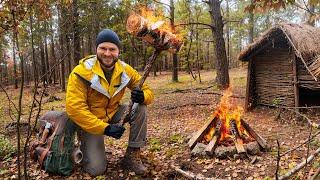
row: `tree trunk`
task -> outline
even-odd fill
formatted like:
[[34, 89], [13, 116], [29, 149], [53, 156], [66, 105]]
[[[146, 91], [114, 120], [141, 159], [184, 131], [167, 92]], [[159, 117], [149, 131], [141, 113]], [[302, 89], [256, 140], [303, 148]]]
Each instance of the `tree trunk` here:
[[[46, 75], [48, 83], [51, 84], [52, 82], [51, 83], [51, 78], [48, 72], [50, 69], [49, 59], [48, 50], [47, 37], [47, 33], [45, 33], [44, 40], [45, 60], [46, 68], [46, 72], [44, 72], [48, 74]], [[45, 32], [47, 32], [47, 28], [47, 24], [45, 21], [45, 26], [46, 26], [45, 30], [46, 30]]]
[[54, 32], [52, 26], [52, 21], [50, 24], [50, 31], [51, 47], [50, 45], [51, 49], [51, 60], [52, 66], [55, 66], [53, 71], [53, 82], [55, 85], [57, 78], [57, 74], [58, 74], [57, 72], [58, 68], [56, 67], [59, 67], [54, 65], [56, 65], [57, 59], [56, 59], [54, 43]]
[[308, 18], [307, 23], [312, 26], [315, 26], [315, 19], [316, 21], [315, 15], [316, 17], [315, 12], [315, 5], [311, 5], [310, 2], [310, 0], [309, 1], [309, 5], [310, 3], [309, 8], [310, 12], [307, 12], [308, 16]]
[[72, 64], [71, 59], [72, 58], [71, 55], [70, 51], [71, 53], [70, 42], [69, 35], [66, 35], [65, 38], [65, 43], [67, 47], [66, 51], [67, 55], [66, 61], [67, 67], [67, 77], [71, 72], [71, 71], [72, 67], [71, 69]]
[[[17, 125], [16, 131], [17, 135], [17, 161], [18, 175], [18, 179], [21, 179], [20, 160], [20, 138], [21, 140], [20, 133], [20, 122], [22, 107], [22, 98], [24, 78], [24, 72], [23, 61], [22, 57], [20, 62], [21, 74], [21, 83], [18, 106]], [[16, 26], [15, 11], [11, 11], [14, 26], [13, 31], [13, 57], [15, 73], [15, 87], [18, 88], [17, 81], [16, 60], [15, 51], [15, 49], [16, 47], [19, 52], [18, 41], [18, 27]]]
[[[60, 53], [60, 60], [62, 60], [63, 59], [65, 55], [64, 46], [64, 34], [63, 30], [64, 28], [62, 27], [64, 23], [62, 15], [62, 8], [60, 3], [58, 6], [59, 15], [58, 16], [59, 31], [59, 35]], [[61, 86], [61, 90], [64, 91], [65, 91], [65, 65], [63, 60], [60, 64], [60, 72]]]
[[43, 45], [44, 47], [42, 40], [39, 42], [40, 51], [40, 55], [41, 69], [41, 78], [43, 75], [43, 84], [46, 84], [47, 82], [47, 76], [44, 76], [44, 75], [46, 72], [46, 67], [45, 60], [44, 49]]
[[212, 23], [214, 28], [212, 28], [212, 32], [214, 40], [215, 40], [214, 45], [215, 50], [216, 68], [217, 73], [216, 80], [217, 84], [220, 89], [224, 89], [228, 87], [229, 87], [229, 78], [228, 63], [226, 54], [225, 43], [223, 36], [223, 22], [221, 14], [220, 4], [220, 0], [210, 0], [209, 3], [210, 7], [210, 11]]
[[[173, 72], [172, 70], [172, 81], [174, 82], [178, 82], [178, 57], [176, 52], [172, 54], [173, 67], [172, 68]], [[172, 0], [170, 0], [170, 24], [173, 31], [174, 32], [175, 32], [174, 23], [174, 9], [175, 11], [174, 5], [174, 1]]]
[[73, 20], [74, 18], [73, 27], [73, 52], [74, 50], [73, 55], [74, 65], [75, 67], [78, 63], [81, 57], [81, 51], [80, 42], [79, 31], [80, 29], [78, 23], [79, 14], [78, 11], [78, 0], [73, 0], [72, 6], [73, 12]]
[[[229, 66], [231, 66], [230, 57], [230, 22], [228, 22], [226, 24], [226, 32], [227, 44], [226, 42], [227, 47], [226, 49], [227, 55], [227, 59]], [[227, 21], [231, 20], [230, 19], [229, 12], [229, 0], [226, 0], [226, 15]]]
[[[249, 36], [248, 40], [249, 38], [249, 43], [252, 43], [253, 42], [254, 32], [254, 16], [253, 11], [250, 11], [249, 14]], [[253, 3], [253, 0], [251, 0], [251, 3]]]
[[[16, 90], [18, 87], [18, 79], [17, 68], [16, 59], [15, 42], [14, 42], [16, 37], [15, 36], [15, 32], [13, 32], [13, 44], [12, 49], [13, 47], [12, 51], [13, 55], [14, 71], [14, 86]], [[14, 29], [13, 31], [15, 31]]]

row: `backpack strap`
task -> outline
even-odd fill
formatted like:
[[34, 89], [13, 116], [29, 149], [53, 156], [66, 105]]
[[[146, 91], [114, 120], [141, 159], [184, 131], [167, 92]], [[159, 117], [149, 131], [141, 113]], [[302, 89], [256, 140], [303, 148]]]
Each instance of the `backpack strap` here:
[[53, 134], [52, 132], [52, 134], [48, 139], [47, 144], [48, 142], [48, 145], [45, 149], [41, 154], [39, 161], [39, 162], [41, 166], [43, 165], [43, 161], [46, 156], [48, 153], [51, 147], [53, 139], [60, 125], [60, 123], [57, 123], [56, 129], [55, 127]]

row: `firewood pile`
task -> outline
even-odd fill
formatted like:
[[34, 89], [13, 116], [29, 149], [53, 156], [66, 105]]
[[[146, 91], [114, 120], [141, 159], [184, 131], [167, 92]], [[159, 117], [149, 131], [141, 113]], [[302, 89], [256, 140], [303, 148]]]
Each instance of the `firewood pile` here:
[[[240, 127], [236, 124], [236, 120], [232, 119], [228, 124], [222, 124], [227, 122], [216, 117], [214, 117], [207, 122], [202, 128], [197, 131], [193, 137], [189, 140], [188, 144], [192, 151], [192, 155], [204, 155], [215, 156], [221, 158], [243, 156], [248, 154], [253, 155], [259, 154], [261, 150], [268, 150], [268, 145], [265, 139], [263, 138], [257, 133], [242, 119], [240, 121]], [[240, 134], [240, 131], [245, 132]]]
[[191, 150], [191, 155], [205, 155], [214, 156], [219, 158], [234, 157], [246, 157], [248, 154], [253, 155], [259, 154], [261, 150], [268, 150], [268, 145], [265, 139], [260, 136], [253, 128], [251, 128], [247, 122], [241, 118], [241, 107], [234, 107], [233, 103], [228, 99], [232, 94], [228, 89], [224, 94], [218, 107], [218, 108], [208, 122], [193, 135], [189, 141], [188, 144]]

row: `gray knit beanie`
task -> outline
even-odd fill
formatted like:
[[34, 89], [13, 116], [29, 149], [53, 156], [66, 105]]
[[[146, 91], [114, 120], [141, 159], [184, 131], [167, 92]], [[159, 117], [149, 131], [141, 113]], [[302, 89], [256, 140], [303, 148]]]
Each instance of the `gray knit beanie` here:
[[105, 42], [109, 42], [115, 44], [120, 50], [121, 44], [121, 43], [117, 34], [113, 31], [109, 29], [103, 29], [102, 32], [101, 30], [97, 36], [96, 41], [96, 46], [97, 48], [99, 44]]

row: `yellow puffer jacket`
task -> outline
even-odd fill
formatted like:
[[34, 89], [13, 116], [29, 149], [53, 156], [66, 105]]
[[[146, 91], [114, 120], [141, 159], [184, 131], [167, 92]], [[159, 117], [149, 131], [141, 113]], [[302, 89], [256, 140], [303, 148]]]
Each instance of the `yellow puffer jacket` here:
[[[129, 65], [122, 61], [118, 60], [115, 65], [110, 84], [107, 81], [102, 70], [99, 62], [95, 56], [88, 56], [81, 60], [79, 65], [74, 68], [69, 77], [66, 96], [66, 110], [69, 117], [84, 130], [92, 134], [103, 134], [105, 128], [109, 125], [108, 123], [116, 112], [120, 102], [125, 92], [125, 88], [127, 87], [132, 90], [134, 87], [138, 86], [138, 83], [141, 77], [136, 70], [135, 70]], [[147, 105], [151, 103], [154, 97], [152, 92], [148, 86], [145, 83], [142, 88], [145, 97], [144, 104]]]

